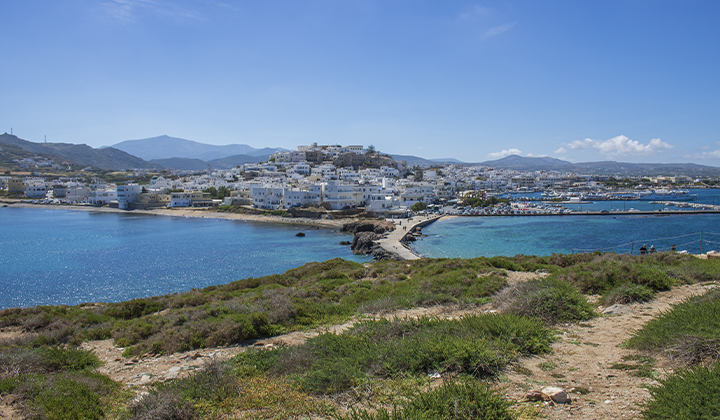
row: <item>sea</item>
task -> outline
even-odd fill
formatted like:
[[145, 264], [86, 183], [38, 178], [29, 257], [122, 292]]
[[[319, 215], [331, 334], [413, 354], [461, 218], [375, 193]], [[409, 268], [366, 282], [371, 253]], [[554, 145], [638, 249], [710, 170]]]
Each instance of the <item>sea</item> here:
[[[546, 256], [555, 253], [571, 253], [600, 251], [638, 254], [641, 246], [652, 247], [659, 251], [668, 251], [674, 244], [677, 251], [696, 253], [720, 250], [720, 214], [694, 214], [690, 211], [681, 215], [658, 214], [648, 215], [614, 215], [611, 210], [629, 210], [652, 211], [666, 208], [676, 210], [680, 209], [646, 201], [599, 201], [591, 204], [572, 204], [565, 207], [582, 211], [595, 211], [608, 210], [610, 214], [597, 216], [583, 215], [512, 217], [455, 217], [442, 219], [422, 229], [424, 236], [412, 245], [415, 251], [424, 256], [434, 258], [464, 258], [500, 256], [513, 256], [518, 254]], [[694, 189], [689, 192], [698, 195], [694, 202], [720, 205], [720, 189]]]
[[[113, 302], [186, 291], [248, 278], [281, 273], [309, 262], [340, 258], [360, 262], [370, 262], [370, 257], [353, 255], [348, 246], [338, 244], [351, 238], [332, 229], [312, 229], [302, 226], [232, 220], [169, 217], [123, 213], [88, 212], [63, 209], [17, 208], [0, 208], [0, 309], [41, 305], [74, 305], [87, 302]], [[424, 256], [434, 258], [469, 258], [483, 256], [541, 255], [601, 251], [637, 254], [643, 244], [663, 252], [675, 244], [677, 251], [696, 253], [720, 249], [720, 215], [617, 215], [604, 216], [462, 217], [444, 218], [422, 229], [425, 236], [413, 244], [415, 251]], [[622, 209], [655, 210], [664, 206], [647, 202], [618, 201], [584, 204], [582, 210]], [[720, 190], [694, 190], [698, 195], [696, 202], [720, 204]], [[294, 236], [302, 231], [306, 237]]]
[[[341, 246], [338, 242], [352, 240], [352, 236], [330, 229], [315, 229], [304, 226], [244, 221], [79, 211], [62, 209], [16, 208], [9, 206], [0, 210], [0, 308], [23, 307], [39, 305], [72, 305], [88, 302], [113, 302], [191, 290], [247, 278], [280, 273], [312, 261], [323, 261], [337, 257], [358, 262], [370, 261], [370, 257], [353, 255], [348, 246]], [[297, 232], [305, 232], [305, 237], [296, 237]]]

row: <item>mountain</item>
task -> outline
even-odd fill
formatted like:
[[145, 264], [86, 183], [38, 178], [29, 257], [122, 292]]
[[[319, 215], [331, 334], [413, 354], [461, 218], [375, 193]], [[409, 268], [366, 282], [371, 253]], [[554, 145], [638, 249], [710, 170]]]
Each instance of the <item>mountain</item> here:
[[147, 160], [178, 158], [200, 159], [206, 161], [238, 155], [263, 156], [271, 154], [279, 150], [286, 150], [281, 148], [267, 148], [257, 149], [248, 145], [240, 144], [225, 145], [221, 146], [201, 143], [194, 141], [162, 135], [158, 137], [136, 140], [128, 140], [110, 146]]
[[549, 157], [522, 157], [518, 155], [511, 155], [501, 159], [483, 162], [480, 165], [492, 167], [496, 167], [524, 171], [547, 170], [566, 170], [565, 168], [572, 165], [572, 163]]
[[171, 169], [189, 171], [200, 171], [208, 169], [208, 163], [200, 159], [178, 158], [168, 158], [166, 159], [154, 159], [149, 161], [150, 163], [160, 165], [166, 168]]
[[464, 164], [456, 159], [427, 159], [414, 156], [410, 155], [389, 155], [393, 160], [398, 161], [406, 161], [408, 166], [435, 167], [440, 166], [444, 164]]
[[242, 164], [249, 163], [255, 163], [264, 162], [269, 159], [270, 155], [253, 156], [249, 155], [244, 155], [235, 155], [209, 161], [208, 162], [212, 168], [217, 169], [230, 169]]
[[30, 152], [58, 156], [83, 166], [90, 166], [106, 170], [131, 169], [154, 169], [159, 167], [118, 149], [112, 148], [95, 149], [84, 144], [80, 145], [64, 143], [37, 143], [31, 142], [21, 139], [16, 136], [5, 133], [0, 136], [0, 143], [14, 145]]
[[522, 157], [515, 154], [498, 160], [482, 162], [476, 165], [524, 171], [537, 171], [542, 170], [561, 171], [597, 175], [644, 176], [672, 175], [705, 176], [720, 176], [720, 168], [692, 163], [672, 163], [668, 164], [652, 163], [634, 163], [610, 161], [574, 163], [547, 157]]

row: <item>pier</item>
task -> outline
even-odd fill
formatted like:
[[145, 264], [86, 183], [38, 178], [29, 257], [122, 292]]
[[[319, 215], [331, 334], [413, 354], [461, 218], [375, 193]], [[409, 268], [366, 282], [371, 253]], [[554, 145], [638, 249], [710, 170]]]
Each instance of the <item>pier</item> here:
[[383, 238], [377, 241], [377, 244], [387, 251], [395, 254], [404, 260], [415, 260], [423, 258], [411, 250], [404, 242], [405, 237], [413, 232], [418, 228], [426, 226], [438, 220], [444, 216], [441, 215], [431, 215], [427, 216], [416, 216], [411, 219], [387, 219], [395, 224], [395, 230], [389, 233]]

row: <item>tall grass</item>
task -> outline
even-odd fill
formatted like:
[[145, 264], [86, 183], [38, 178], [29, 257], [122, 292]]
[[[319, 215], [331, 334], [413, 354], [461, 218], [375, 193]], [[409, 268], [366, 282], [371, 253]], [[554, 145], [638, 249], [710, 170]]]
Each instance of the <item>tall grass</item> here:
[[496, 392], [483, 383], [466, 381], [468, 382], [449, 382], [431, 391], [418, 393], [401, 407], [390, 412], [383, 407], [374, 412], [364, 409], [353, 409], [347, 415], [335, 417], [339, 420], [469, 420], [510, 420], [514, 417], [509, 409], [510, 403]]
[[715, 419], [720, 418], [720, 365], [716, 364], [708, 367], [698, 366], [686, 370], [682, 370], [659, 381], [660, 385], [648, 388], [652, 397], [644, 406], [642, 413], [643, 418], [647, 420], [694, 419]]
[[712, 289], [703, 295], [689, 298], [652, 320], [633, 336], [626, 344], [630, 347], [645, 351], [663, 353], [678, 365], [691, 365], [720, 359], [720, 290]]
[[521, 356], [548, 352], [553, 333], [537, 320], [511, 315], [466, 316], [457, 320], [446, 320], [423, 318], [416, 320], [386, 320], [362, 322], [340, 335], [325, 333], [308, 340], [304, 345], [267, 351], [249, 351], [237, 357], [238, 364], [245, 367], [251, 366], [261, 371], [292, 377], [307, 392], [326, 394], [342, 392], [377, 378], [392, 378], [398, 375], [423, 375], [442, 372], [469, 374], [478, 377], [493, 376]]

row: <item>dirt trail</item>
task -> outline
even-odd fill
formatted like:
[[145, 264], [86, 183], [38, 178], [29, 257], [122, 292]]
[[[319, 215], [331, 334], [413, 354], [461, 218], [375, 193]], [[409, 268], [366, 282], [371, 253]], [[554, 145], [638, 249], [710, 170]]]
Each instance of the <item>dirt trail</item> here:
[[[537, 404], [542, 407], [542, 414], [551, 419], [625, 419], [638, 418], [640, 411], [638, 404], [650, 396], [645, 386], [658, 383], [654, 379], [632, 376], [630, 371], [610, 368], [613, 363], [635, 364], [624, 360], [622, 356], [637, 355], [634, 351], [625, 349], [619, 346], [645, 324], [663, 311], [691, 296], [704, 293], [709, 287], [697, 284], [683, 286], [658, 294], [655, 300], [641, 304], [621, 305], [616, 312], [581, 323], [562, 325], [559, 340], [552, 345], [553, 353], [546, 356], [521, 360], [519, 369], [509, 372], [506, 380], [499, 386], [504, 387], [510, 400], [521, 401], [529, 390], [539, 390], [547, 386], [556, 386], [569, 391], [583, 388], [589, 392], [583, 395], [578, 392], [567, 392], [573, 401], [569, 404]], [[664, 360], [656, 360], [654, 370], [660, 378], [673, 371]]]

